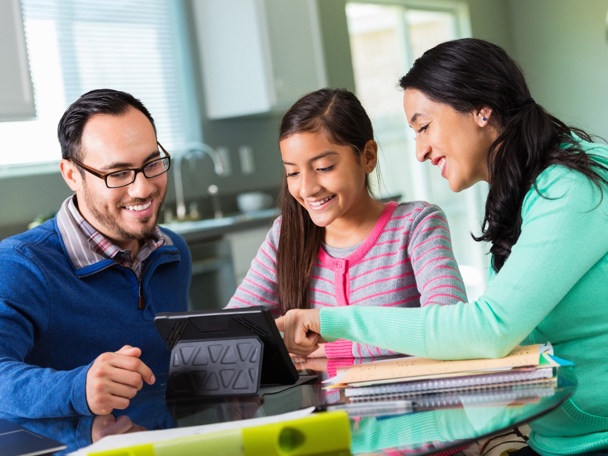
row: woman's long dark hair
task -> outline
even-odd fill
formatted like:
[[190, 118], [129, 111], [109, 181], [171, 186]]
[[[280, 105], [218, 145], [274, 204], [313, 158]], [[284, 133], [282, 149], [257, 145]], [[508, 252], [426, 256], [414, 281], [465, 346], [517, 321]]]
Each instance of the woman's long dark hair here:
[[522, 222], [521, 211], [524, 197], [542, 171], [551, 165], [558, 164], [580, 172], [590, 178], [602, 191], [601, 184], [607, 184], [607, 180], [597, 173], [598, 168], [607, 169], [582, 150], [573, 134], [586, 141], [591, 141], [590, 135], [577, 128], [571, 127], [549, 114], [532, 99], [523, 74], [517, 63], [501, 48], [483, 40], [469, 38], [445, 42], [425, 52], [399, 82], [400, 88], [418, 90], [434, 101], [448, 105], [457, 111], [465, 113], [487, 107], [492, 109], [491, 120], [501, 133], [488, 150], [487, 160], [490, 186], [486, 204], [481, 236], [473, 238], [477, 241], [490, 241], [494, 270], [500, 271], [520, 235]]
[[[314, 224], [308, 213], [289, 193], [286, 175], [283, 175], [280, 200], [282, 218], [277, 256], [277, 283], [279, 303], [283, 312], [295, 308], [310, 308], [309, 295], [312, 269], [324, 235], [324, 229]], [[354, 94], [345, 89], [335, 89], [325, 88], [305, 95], [292, 106], [283, 117], [280, 127], [279, 142], [295, 133], [324, 133], [332, 143], [351, 147], [356, 155], [362, 154], [368, 141], [374, 139], [372, 124], [365, 110]], [[366, 185], [369, 192], [369, 185], [366, 178]]]

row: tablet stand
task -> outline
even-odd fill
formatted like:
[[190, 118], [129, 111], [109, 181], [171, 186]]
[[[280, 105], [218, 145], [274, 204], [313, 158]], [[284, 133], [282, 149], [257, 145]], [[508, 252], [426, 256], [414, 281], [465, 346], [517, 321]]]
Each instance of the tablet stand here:
[[171, 351], [171, 360], [166, 395], [166, 399], [189, 399], [196, 398], [256, 395], [259, 388], [262, 368], [263, 344], [257, 336], [232, 339], [188, 340], [177, 342]]

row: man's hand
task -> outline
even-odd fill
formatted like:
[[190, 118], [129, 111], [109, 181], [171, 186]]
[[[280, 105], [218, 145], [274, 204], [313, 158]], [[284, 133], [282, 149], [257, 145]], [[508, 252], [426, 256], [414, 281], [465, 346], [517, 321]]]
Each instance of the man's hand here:
[[112, 414], [108, 415], [98, 416], [94, 418], [91, 431], [91, 439], [93, 444], [102, 438], [109, 435], [113, 435], [144, 431], [147, 429], [134, 423], [133, 423], [129, 417], [124, 415], [116, 418]]
[[301, 356], [307, 356], [319, 348], [319, 344], [325, 341], [320, 337], [320, 319], [318, 310], [302, 310], [297, 309], [290, 310], [283, 316], [277, 319], [276, 322], [278, 329], [284, 333], [284, 341], [289, 352]]
[[115, 409], [126, 409], [131, 400], [143, 386], [144, 381], [150, 385], [156, 382], [152, 370], [140, 360], [141, 349], [126, 345], [114, 353], [102, 353], [94, 362], [87, 373], [86, 382], [86, 397], [88, 405], [94, 415], [108, 415]]

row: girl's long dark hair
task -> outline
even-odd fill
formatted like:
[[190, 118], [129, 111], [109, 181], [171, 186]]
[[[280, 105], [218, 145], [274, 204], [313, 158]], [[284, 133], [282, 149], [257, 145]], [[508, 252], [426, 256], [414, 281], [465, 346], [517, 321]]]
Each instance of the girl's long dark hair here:
[[591, 141], [589, 134], [577, 128], [571, 127], [549, 114], [532, 99], [523, 74], [517, 63], [501, 48], [483, 40], [469, 38], [445, 42], [425, 52], [399, 82], [400, 88], [418, 90], [434, 101], [448, 105], [457, 111], [465, 113], [485, 107], [492, 108], [491, 122], [495, 123], [500, 133], [488, 151], [489, 189], [482, 226], [482, 236], [472, 237], [477, 241], [490, 241], [494, 270], [500, 271], [520, 235], [522, 222], [521, 211], [524, 197], [542, 171], [551, 165], [562, 165], [582, 173], [590, 178], [602, 192], [601, 183], [608, 183], [596, 170], [606, 168], [584, 152], [573, 135], [587, 141]]
[[[280, 203], [282, 217], [277, 257], [277, 283], [279, 303], [283, 313], [290, 309], [299, 308], [310, 308], [309, 295], [312, 269], [324, 235], [324, 229], [315, 225], [307, 212], [289, 193], [286, 174], [282, 180]], [[350, 146], [357, 155], [362, 154], [368, 141], [374, 139], [372, 124], [365, 110], [354, 94], [345, 89], [335, 89], [325, 88], [305, 95], [292, 106], [283, 117], [280, 127], [279, 141], [297, 133], [324, 133], [331, 142], [338, 145]], [[366, 179], [366, 184], [369, 192], [369, 185]]]

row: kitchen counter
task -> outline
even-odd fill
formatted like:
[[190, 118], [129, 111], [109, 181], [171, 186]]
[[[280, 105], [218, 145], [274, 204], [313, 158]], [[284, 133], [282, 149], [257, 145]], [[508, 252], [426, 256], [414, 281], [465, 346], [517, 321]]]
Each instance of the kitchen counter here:
[[208, 240], [221, 237], [228, 233], [245, 230], [262, 226], [266, 226], [270, 229], [272, 222], [279, 214], [277, 208], [271, 208], [243, 213], [239, 213], [219, 218], [213, 218], [190, 221], [177, 221], [161, 224], [162, 227], [167, 228], [183, 236], [187, 242]]

